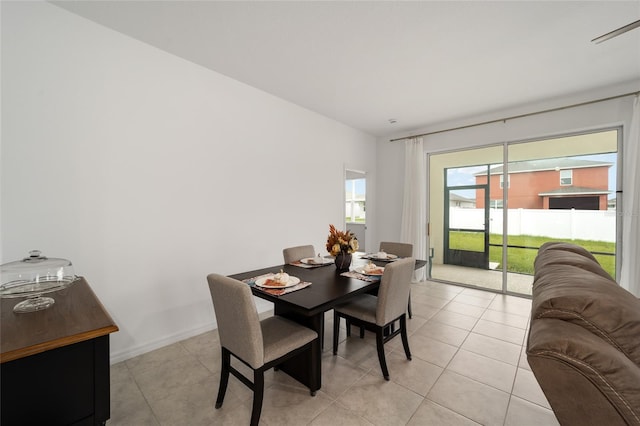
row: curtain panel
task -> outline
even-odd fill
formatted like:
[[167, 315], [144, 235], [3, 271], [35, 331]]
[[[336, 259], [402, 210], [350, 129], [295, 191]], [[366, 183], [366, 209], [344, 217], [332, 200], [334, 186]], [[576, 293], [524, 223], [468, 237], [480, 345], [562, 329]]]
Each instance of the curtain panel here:
[[[414, 256], [419, 259], [427, 259], [426, 236], [426, 208], [427, 186], [426, 163], [423, 142], [421, 137], [405, 140], [405, 162], [404, 191], [401, 230], [400, 236], [402, 242], [413, 244]], [[421, 268], [414, 273], [414, 281], [422, 281], [426, 279], [425, 268]]]
[[623, 232], [620, 281], [620, 285], [638, 297], [640, 297], [640, 264], [638, 260], [640, 256], [640, 176], [639, 168], [640, 164], [640, 96], [636, 95], [634, 100], [631, 124], [629, 132], [623, 143], [623, 163], [622, 226]]

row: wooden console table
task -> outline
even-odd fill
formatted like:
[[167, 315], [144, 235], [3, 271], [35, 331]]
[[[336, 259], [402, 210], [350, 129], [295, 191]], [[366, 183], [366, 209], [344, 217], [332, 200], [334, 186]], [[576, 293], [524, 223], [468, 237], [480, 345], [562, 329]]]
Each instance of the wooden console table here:
[[0, 351], [0, 391], [1, 405], [0, 424], [5, 425], [24, 425], [45, 424], [68, 425], [102, 425], [110, 418], [110, 379], [109, 334], [119, 330], [83, 277], [69, 287], [49, 295], [55, 299], [55, 305], [42, 311], [15, 314], [12, 307], [21, 299], [2, 298], [1, 302]]

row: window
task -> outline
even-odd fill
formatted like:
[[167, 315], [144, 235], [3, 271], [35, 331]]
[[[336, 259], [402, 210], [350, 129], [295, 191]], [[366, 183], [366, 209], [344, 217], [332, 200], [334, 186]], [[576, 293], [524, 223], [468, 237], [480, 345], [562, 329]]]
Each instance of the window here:
[[492, 199], [490, 202], [490, 208], [497, 209], [501, 209], [504, 207], [502, 199]]
[[[429, 246], [435, 250], [430, 271], [432, 279], [516, 294], [531, 295], [534, 272], [533, 262], [540, 246], [548, 241], [573, 241], [593, 252], [601, 265], [613, 277], [616, 273], [617, 226], [620, 217], [613, 209], [618, 182], [618, 149], [622, 136], [619, 127], [582, 134], [562, 135], [548, 139], [517, 141], [453, 151], [429, 153]], [[507, 176], [505, 189], [502, 175]], [[465, 198], [469, 205], [462, 209]], [[486, 273], [478, 273], [477, 269], [485, 269]], [[514, 188], [509, 188], [513, 177]]]
[[572, 184], [573, 170], [560, 170], [560, 185], [563, 186], [571, 186]]
[[366, 178], [363, 172], [347, 171], [347, 176], [345, 180], [345, 203], [346, 223], [366, 223]]
[[344, 187], [345, 193], [345, 228], [353, 232], [356, 236], [360, 246], [363, 250], [366, 245], [365, 237], [366, 231], [366, 173], [362, 171], [358, 171], [345, 169], [345, 183]]

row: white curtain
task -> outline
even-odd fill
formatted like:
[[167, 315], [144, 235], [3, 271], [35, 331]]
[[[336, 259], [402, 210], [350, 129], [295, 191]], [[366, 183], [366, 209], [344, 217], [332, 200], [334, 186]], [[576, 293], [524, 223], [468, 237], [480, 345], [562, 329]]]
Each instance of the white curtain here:
[[[419, 259], [427, 259], [426, 233], [426, 164], [422, 138], [412, 138], [405, 141], [405, 166], [404, 191], [401, 231], [401, 241], [413, 244], [414, 256]], [[414, 281], [422, 281], [426, 279], [425, 268], [421, 268], [414, 275]]]
[[640, 165], [640, 96], [636, 95], [634, 101], [632, 118], [628, 137], [624, 139], [623, 146], [623, 192], [622, 196], [623, 219], [622, 262], [621, 266], [620, 285], [638, 297], [640, 297], [640, 192], [640, 173], [638, 169]]

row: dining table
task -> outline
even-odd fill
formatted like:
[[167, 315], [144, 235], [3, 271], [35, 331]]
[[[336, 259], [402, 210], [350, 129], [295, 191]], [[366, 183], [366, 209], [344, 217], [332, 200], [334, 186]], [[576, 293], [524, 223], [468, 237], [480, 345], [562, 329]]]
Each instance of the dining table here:
[[[313, 343], [310, 351], [303, 352], [277, 367], [309, 388], [313, 396], [321, 388], [322, 382], [321, 360], [322, 352], [322, 337], [324, 333], [324, 313], [362, 294], [377, 291], [381, 278], [355, 273], [371, 261], [379, 266], [384, 266], [391, 260], [371, 260], [368, 253], [353, 253], [350, 270], [340, 270], [331, 262], [319, 266], [309, 267], [310, 265], [298, 263], [277, 265], [231, 275], [229, 277], [246, 282], [250, 285], [254, 296], [274, 303], [274, 315], [282, 316], [312, 329], [321, 337]], [[303, 285], [311, 283], [304, 288], [279, 295], [255, 285], [257, 278], [270, 274], [275, 274], [281, 271], [299, 279]], [[427, 265], [427, 260], [416, 260], [415, 270]]]

